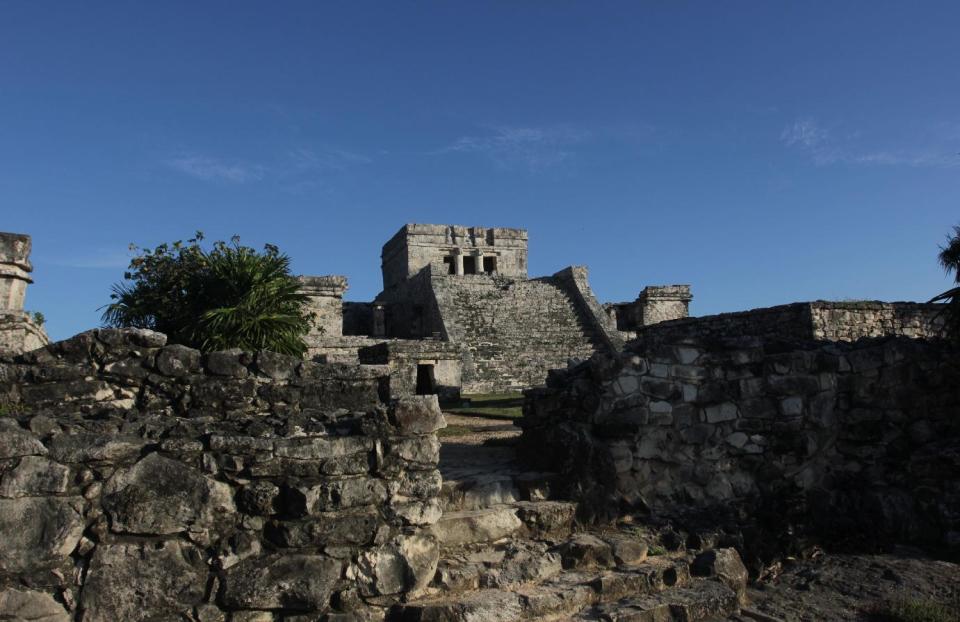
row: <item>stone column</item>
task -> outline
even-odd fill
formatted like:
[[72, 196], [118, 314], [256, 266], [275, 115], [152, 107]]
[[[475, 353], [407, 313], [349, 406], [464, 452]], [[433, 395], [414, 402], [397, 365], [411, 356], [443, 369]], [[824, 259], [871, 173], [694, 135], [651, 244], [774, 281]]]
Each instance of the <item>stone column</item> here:
[[326, 339], [332, 337], [341, 337], [343, 333], [343, 296], [348, 287], [346, 276], [331, 275], [329, 276], [302, 276], [298, 277], [301, 284], [300, 292], [308, 296], [307, 310], [314, 313], [313, 325], [314, 329], [307, 337], [307, 343], [311, 346], [311, 338]]
[[0, 232], [0, 311], [23, 311], [27, 285], [33, 282], [29, 275], [32, 270], [32, 266], [29, 260], [31, 248], [31, 239], [29, 235]]
[[693, 297], [689, 285], [668, 285], [666, 286], [648, 286], [643, 289], [636, 300], [635, 305], [640, 326], [645, 326], [665, 321], [689, 317], [689, 304]]
[[29, 235], [0, 232], [0, 351], [17, 353], [35, 350], [49, 343], [48, 336], [36, 317], [24, 311], [25, 296], [27, 285], [33, 282], [29, 275], [33, 268], [29, 260], [31, 248], [31, 239]]
[[463, 257], [463, 253], [457, 252], [455, 256], [456, 275], [461, 276], [464, 274]]

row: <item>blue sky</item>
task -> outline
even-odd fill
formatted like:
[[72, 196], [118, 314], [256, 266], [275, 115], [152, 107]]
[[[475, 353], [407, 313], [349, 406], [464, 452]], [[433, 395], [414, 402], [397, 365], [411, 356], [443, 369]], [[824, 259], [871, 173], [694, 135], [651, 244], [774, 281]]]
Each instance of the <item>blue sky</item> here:
[[0, 2], [0, 229], [32, 234], [36, 283], [29, 288], [27, 307], [45, 313], [51, 335], [59, 339], [98, 324], [100, 312], [129, 258], [128, 243], [150, 246], [203, 231], [212, 240], [236, 235], [252, 247], [272, 242], [291, 255], [297, 273], [348, 275], [350, 300], [370, 300], [380, 289], [379, 247], [406, 221], [521, 227], [529, 229], [531, 275], [550, 274], [569, 264], [589, 265], [592, 285], [602, 300], [632, 300], [645, 284], [692, 283], [695, 315], [812, 299], [927, 299], [950, 284], [936, 264], [937, 247], [960, 218], [960, 4], [953, 2], [436, 2], [230, 2]]

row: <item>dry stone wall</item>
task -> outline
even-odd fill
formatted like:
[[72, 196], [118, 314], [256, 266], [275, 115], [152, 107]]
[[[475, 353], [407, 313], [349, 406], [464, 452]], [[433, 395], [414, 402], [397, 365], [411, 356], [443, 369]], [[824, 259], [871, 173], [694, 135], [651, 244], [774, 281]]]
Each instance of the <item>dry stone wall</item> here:
[[586, 358], [591, 356], [602, 339], [597, 332], [583, 317], [561, 282], [557, 278], [525, 279], [466, 275], [452, 277], [434, 276], [431, 282], [447, 339], [465, 348], [463, 368], [463, 393], [476, 393], [521, 388], [543, 384], [550, 369], [565, 365], [569, 358]]
[[0, 607], [0, 618], [55, 621], [212, 620], [253, 621], [381, 618], [392, 602], [422, 589], [434, 574], [438, 556], [437, 542], [423, 529], [440, 516], [437, 429], [444, 424], [435, 397], [408, 398], [388, 405], [379, 400], [385, 369], [318, 364], [272, 353], [216, 352], [205, 354], [179, 345], [167, 345], [163, 334], [135, 330], [95, 330], [29, 353], [0, 359]]
[[909, 302], [837, 302], [815, 301], [788, 304], [745, 311], [667, 321], [639, 328], [637, 338], [650, 345], [673, 342], [690, 337], [709, 340], [732, 337], [754, 337], [792, 341], [855, 341], [862, 338], [895, 335], [916, 338], [935, 338], [943, 335], [944, 317], [941, 312], [944, 305]]
[[699, 517], [742, 527], [761, 521], [776, 530], [918, 542], [959, 553], [960, 545], [960, 356], [945, 342], [891, 337], [847, 343], [795, 342], [743, 337], [711, 340], [687, 339], [650, 346], [634, 341], [617, 359], [598, 357], [567, 370], [552, 372], [547, 388], [529, 391], [522, 425], [525, 454], [542, 459], [542, 466], [565, 474], [596, 519], [626, 509], [644, 509], [661, 516]]

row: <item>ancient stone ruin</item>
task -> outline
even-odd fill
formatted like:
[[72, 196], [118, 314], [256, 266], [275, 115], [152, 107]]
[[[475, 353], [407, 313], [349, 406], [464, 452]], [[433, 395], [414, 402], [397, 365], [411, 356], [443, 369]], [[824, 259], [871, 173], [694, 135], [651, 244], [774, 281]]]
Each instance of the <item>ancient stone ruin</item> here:
[[[543, 279], [526, 277], [526, 232], [519, 230], [406, 225], [384, 248], [384, 291], [371, 303], [344, 302], [345, 277], [301, 277], [315, 319], [309, 360], [263, 352], [198, 352], [145, 329], [95, 329], [53, 344], [20, 341], [0, 354], [0, 620], [64, 622], [175, 620], [198, 622], [629, 620], [655, 621], [776, 620], [753, 607], [748, 580], [779, 555], [795, 555], [805, 542], [855, 541], [874, 548], [893, 543], [923, 546], [941, 556], [960, 555], [960, 365], [956, 346], [944, 339], [941, 306], [912, 303], [801, 303], [702, 318], [688, 318], [689, 286], [646, 287], [635, 301], [602, 306], [590, 291], [585, 268], [569, 267]], [[523, 418], [494, 424], [501, 435], [470, 443], [471, 429], [451, 437], [438, 396], [526, 387]], [[15, 236], [4, 299], [21, 309], [28, 271], [29, 237]], [[946, 576], [956, 576], [957, 566], [937, 561]]]
[[301, 277], [317, 318], [316, 328], [309, 337], [310, 356], [332, 361], [391, 364], [391, 381], [401, 390], [455, 397], [460, 393], [515, 390], [540, 384], [548, 369], [564, 366], [570, 358], [587, 358], [600, 349], [617, 350], [638, 326], [688, 316], [689, 286], [647, 287], [635, 302], [617, 304], [615, 318], [599, 304], [588, 283], [586, 267], [569, 267], [549, 277], [529, 278], [527, 272], [527, 231], [519, 229], [407, 224], [384, 245], [382, 255], [383, 291], [370, 303], [344, 302], [345, 276]]
[[29, 259], [31, 250], [31, 238], [27, 235], [0, 232], [0, 351], [26, 351], [38, 348], [49, 342], [45, 330], [34, 316], [24, 311], [24, 307], [27, 285], [33, 282], [29, 275], [33, 269]]

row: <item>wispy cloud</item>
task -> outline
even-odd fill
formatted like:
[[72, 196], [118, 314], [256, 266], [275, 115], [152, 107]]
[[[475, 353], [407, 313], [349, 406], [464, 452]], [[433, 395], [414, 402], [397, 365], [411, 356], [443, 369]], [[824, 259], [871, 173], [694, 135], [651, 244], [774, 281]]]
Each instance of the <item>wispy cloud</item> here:
[[262, 179], [265, 171], [262, 165], [238, 162], [229, 162], [211, 157], [195, 155], [186, 155], [167, 160], [166, 165], [177, 171], [198, 179], [206, 181], [217, 181], [241, 184]]
[[797, 149], [805, 153], [819, 166], [838, 164], [873, 166], [946, 167], [960, 166], [960, 158], [957, 154], [957, 149], [944, 144], [940, 149], [930, 147], [918, 149], [914, 148], [872, 148], [862, 146], [862, 133], [858, 131], [838, 134], [823, 127], [813, 118], [803, 117], [784, 127], [779, 138], [787, 147]]
[[163, 161], [168, 168], [199, 180], [235, 184], [265, 181], [273, 181], [281, 184], [302, 187], [320, 185], [323, 181], [317, 177], [322, 174], [343, 171], [354, 166], [372, 163], [372, 159], [362, 154], [331, 147], [315, 148], [295, 148], [265, 163], [254, 163], [193, 154], [176, 156]]
[[531, 171], [537, 171], [553, 167], [570, 160], [575, 154], [575, 147], [591, 138], [592, 132], [566, 127], [516, 127], [494, 126], [486, 134], [462, 136], [451, 144], [433, 152], [433, 154], [463, 153], [482, 155], [503, 168], [521, 168]]
[[289, 152], [289, 158], [293, 168], [300, 171], [319, 170], [342, 170], [357, 165], [370, 164], [373, 160], [368, 156], [336, 148], [325, 148], [317, 150], [313, 149], [301, 148]]

